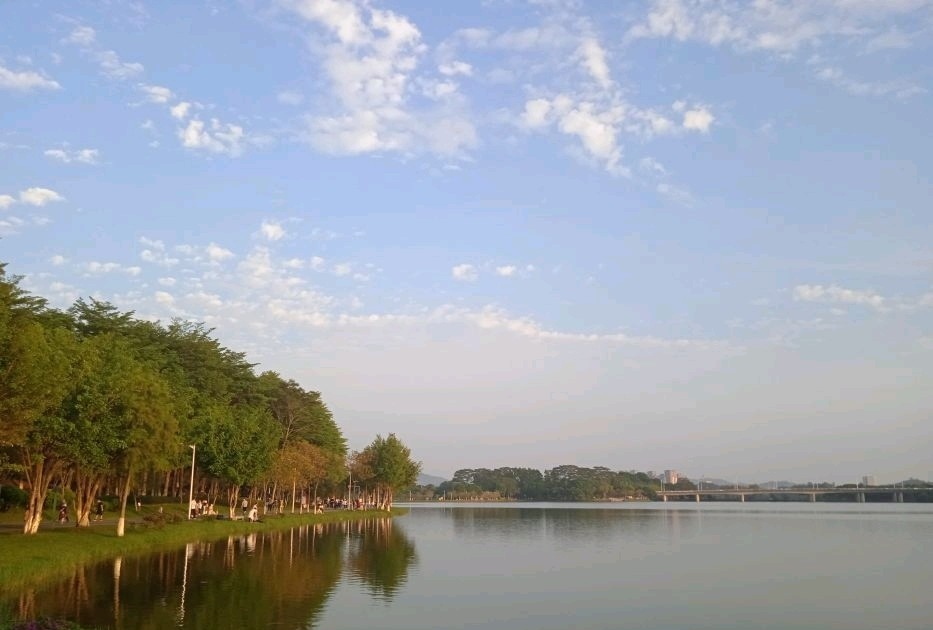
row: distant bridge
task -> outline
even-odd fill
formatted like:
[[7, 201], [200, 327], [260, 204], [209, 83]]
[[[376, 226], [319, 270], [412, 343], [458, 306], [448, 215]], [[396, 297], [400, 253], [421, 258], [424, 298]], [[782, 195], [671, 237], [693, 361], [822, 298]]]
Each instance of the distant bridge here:
[[692, 498], [697, 502], [701, 502], [701, 496], [731, 498], [744, 503], [747, 496], [774, 495], [786, 495], [791, 494], [808, 496], [810, 502], [816, 502], [818, 496], [829, 495], [854, 495], [856, 503], [864, 503], [866, 495], [886, 495], [891, 497], [892, 502], [899, 503], [904, 503], [904, 492], [912, 490], [925, 490], [925, 488], [895, 487], [840, 488], [783, 488], [779, 489], [723, 488], [684, 490], [670, 490], [660, 491], [656, 493], [665, 503], [669, 498]]

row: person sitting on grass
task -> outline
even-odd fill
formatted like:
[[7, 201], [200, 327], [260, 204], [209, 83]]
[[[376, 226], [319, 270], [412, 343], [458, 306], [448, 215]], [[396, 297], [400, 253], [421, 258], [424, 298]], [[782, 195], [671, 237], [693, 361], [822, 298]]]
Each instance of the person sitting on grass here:
[[251, 509], [248, 516], [248, 521], [253, 522], [258, 522], [258, 508], [257, 504], [254, 504]]

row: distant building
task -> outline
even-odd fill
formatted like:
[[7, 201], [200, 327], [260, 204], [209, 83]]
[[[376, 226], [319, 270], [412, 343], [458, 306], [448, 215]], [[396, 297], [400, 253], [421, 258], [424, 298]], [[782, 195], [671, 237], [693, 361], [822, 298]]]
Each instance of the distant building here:
[[862, 477], [863, 486], [877, 486], [876, 480], [874, 475], [867, 475]]
[[677, 484], [679, 477], [678, 471], [674, 470], [664, 470], [664, 482], [667, 484], [673, 485]]

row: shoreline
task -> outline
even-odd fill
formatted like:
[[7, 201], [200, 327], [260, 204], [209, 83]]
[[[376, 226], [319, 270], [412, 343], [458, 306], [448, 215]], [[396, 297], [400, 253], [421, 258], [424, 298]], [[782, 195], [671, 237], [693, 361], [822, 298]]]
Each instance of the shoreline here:
[[[107, 526], [106, 530], [100, 525], [80, 528], [53, 524], [34, 535], [24, 535], [21, 530], [0, 529], [0, 556], [5, 559], [0, 565], [0, 595], [11, 595], [26, 587], [37, 586], [60, 577], [78, 566], [121, 556], [136, 556], [177, 547], [195, 541], [211, 541], [234, 535], [278, 530], [303, 525], [348, 522], [373, 518], [390, 518], [408, 513], [405, 508], [393, 508], [391, 512], [375, 510], [357, 511], [340, 510], [318, 514], [286, 514], [266, 516], [263, 520], [256, 522], [211, 519], [190, 521], [182, 516], [180, 521], [156, 525], [142, 520], [142, 516], [156, 513], [158, 506], [153, 506], [127, 524], [125, 537], [117, 537], [115, 527]], [[166, 509], [166, 513], [173, 514], [176, 510]]]

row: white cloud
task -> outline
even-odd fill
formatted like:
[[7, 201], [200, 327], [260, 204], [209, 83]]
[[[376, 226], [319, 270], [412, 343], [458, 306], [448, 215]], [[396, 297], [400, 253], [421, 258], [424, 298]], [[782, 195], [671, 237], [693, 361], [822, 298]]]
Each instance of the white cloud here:
[[460, 75], [470, 77], [473, 73], [473, 67], [468, 63], [460, 61], [450, 61], [452, 62], [440, 64], [438, 67], [438, 71], [445, 76], [456, 76]]
[[206, 247], [206, 252], [210, 260], [214, 262], [220, 262], [228, 259], [234, 256], [233, 252], [223, 247], [212, 242]]
[[261, 233], [268, 241], [276, 241], [281, 239], [286, 236], [286, 231], [279, 223], [273, 222], [268, 222], [264, 221], [261, 225]]
[[373, 8], [369, 3], [352, 0], [293, 0], [286, 5], [305, 19], [322, 27], [327, 34], [326, 41], [316, 48], [324, 55], [324, 68], [329, 78], [338, 107], [329, 115], [312, 115], [307, 120], [307, 140], [320, 151], [337, 154], [357, 154], [378, 152], [427, 153], [458, 156], [476, 144], [475, 128], [452, 96], [452, 84], [439, 85], [426, 90], [436, 97], [443, 97], [435, 107], [418, 107], [413, 102], [417, 86], [431, 85], [430, 79], [419, 79], [416, 70], [426, 48], [417, 27], [406, 17], [390, 11]]
[[520, 118], [522, 125], [530, 129], [536, 129], [541, 128], [550, 124], [551, 120], [550, 116], [552, 109], [550, 101], [544, 98], [530, 99], [525, 104], [524, 110]]
[[886, 309], [886, 301], [884, 297], [872, 291], [856, 290], [841, 287], [834, 285], [829, 286], [817, 285], [797, 285], [793, 291], [793, 296], [796, 301], [851, 304], [869, 306], [877, 310], [882, 311]]
[[16, 202], [16, 199], [10, 195], [6, 194], [2, 194], [0, 197], [0, 209], [7, 209]]
[[289, 90], [278, 92], [277, 97], [278, 102], [286, 105], [295, 106], [302, 104], [304, 100], [303, 95], [297, 92]]
[[163, 291], [156, 291], [154, 294], [154, 298], [157, 303], [167, 306], [173, 306], [175, 303], [175, 298], [170, 293]]
[[685, 190], [666, 182], [661, 182], [656, 185], [656, 192], [665, 197], [684, 206], [690, 206], [693, 202], [693, 198], [691, 194]]
[[43, 206], [51, 202], [55, 202], [64, 201], [64, 198], [58, 193], [50, 189], [38, 187], [31, 187], [19, 193], [19, 198], [22, 203], [34, 206]]
[[180, 120], [184, 120], [188, 115], [189, 111], [191, 107], [191, 103], [187, 102], [180, 102], [170, 108], [170, 113], [173, 118]]
[[684, 128], [691, 131], [697, 131], [703, 133], [708, 133], [711, 126], [715, 119], [713, 115], [705, 108], [700, 107], [684, 112], [683, 123]]
[[93, 274], [99, 274], [116, 272], [122, 270], [122, 265], [115, 262], [104, 262], [92, 261], [85, 264], [84, 267], [87, 272]]
[[74, 44], [85, 47], [91, 46], [96, 40], [96, 33], [93, 28], [85, 26], [79, 26], [74, 28], [69, 36], [62, 41], [65, 43]]
[[40, 74], [33, 71], [29, 71], [17, 72], [0, 65], [0, 89], [4, 89], [23, 92], [27, 92], [38, 89], [55, 90], [62, 88], [59, 83]]
[[663, 176], [667, 175], [667, 170], [662, 164], [652, 157], [644, 157], [639, 162], [641, 169], [647, 172]]
[[309, 262], [310, 268], [315, 271], [324, 271], [326, 263], [324, 258], [317, 256], [313, 256]]
[[143, 84], [139, 84], [138, 87], [146, 96], [149, 101], [154, 103], [165, 104], [175, 96], [169, 88], [162, 86]]
[[50, 149], [44, 151], [44, 155], [50, 158], [67, 164], [75, 162], [94, 165], [98, 163], [99, 153], [98, 149], [83, 149], [72, 151], [64, 149]]
[[478, 273], [476, 267], [470, 264], [460, 264], [455, 266], [451, 269], [451, 273], [454, 278], [461, 281], [474, 282], [478, 277]]
[[668, 37], [683, 41], [692, 40], [714, 45], [730, 44], [741, 50], [764, 50], [780, 52], [792, 52], [804, 47], [824, 44], [827, 39], [868, 40], [877, 36], [879, 25], [886, 19], [907, 15], [929, 4], [927, 0], [880, 1], [870, 0], [785, 0], [781, 2], [770, 0], [736, 3], [725, 0], [653, 0], [651, 9], [644, 20], [630, 29], [629, 37]]
[[195, 118], [190, 120], [187, 126], [178, 130], [178, 136], [184, 147], [195, 150], [199, 150], [236, 157], [242, 154], [247, 138], [243, 128], [237, 125], [221, 123], [218, 119], [212, 117], [209, 126], [199, 119]]
[[905, 81], [869, 82], [856, 80], [848, 76], [838, 67], [825, 66], [816, 71], [816, 77], [854, 95], [883, 97], [891, 95], [899, 99], [906, 99], [928, 92], [924, 87]]
[[594, 80], [600, 85], [605, 88], [609, 88], [612, 82], [605, 52], [598, 40], [594, 37], [589, 36], [584, 38], [578, 50], [584, 66]]
[[627, 170], [621, 163], [621, 149], [617, 142], [617, 125], [622, 121], [623, 109], [616, 107], [600, 111], [593, 103], [582, 102], [564, 115], [557, 126], [563, 133], [577, 136], [588, 153], [598, 159], [609, 173], [616, 175], [627, 175]]
[[497, 266], [496, 271], [497, 275], [504, 277], [513, 277], [519, 269], [513, 265]]
[[111, 50], [104, 50], [96, 52], [95, 57], [100, 67], [101, 72], [106, 76], [113, 79], [123, 80], [131, 78], [140, 74], [145, 70], [142, 64], [134, 62], [123, 62], [115, 51]]
[[[893, 20], [929, 21], [931, 4], [928, 0], [759, 0], [752, 2], [732, 2], [728, 0], [652, 0], [651, 8], [644, 19], [628, 31], [628, 38], [670, 38], [680, 41], [697, 41], [713, 46], [727, 45], [740, 52], [757, 51], [774, 54], [786, 60], [794, 59], [803, 50], [830, 50], [830, 43], [840, 44], [834, 49], [845, 53], [853, 49], [859, 54], [913, 46], [913, 40], [899, 31]], [[846, 78], [838, 68], [824, 68], [819, 76], [854, 94], [891, 94], [905, 99], [923, 89], [907, 82], [876, 83], [861, 82]], [[926, 9], [927, 15], [918, 14]]]
[[50, 263], [55, 266], [60, 266], [64, 264], [68, 260], [64, 256], [60, 255], [53, 255], [49, 260]]
[[352, 273], [352, 266], [348, 263], [338, 263], [333, 268], [333, 272], [335, 276], [341, 277], [349, 275]]
[[139, 239], [139, 243], [146, 246], [159, 251], [165, 251], [166, 248], [164, 242], [161, 240], [155, 239], [151, 239], [142, 235]]
[[157, 280], [160, 285], [164, 286], [169, 287], [175, 286], [177, 284], [177, 280], [173, 277], [161, 277]]

